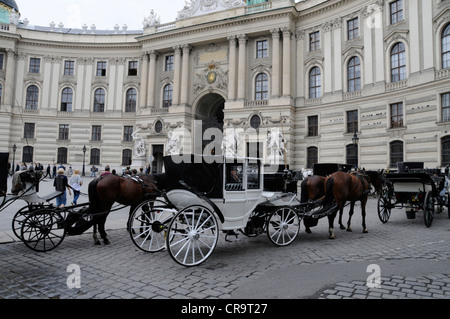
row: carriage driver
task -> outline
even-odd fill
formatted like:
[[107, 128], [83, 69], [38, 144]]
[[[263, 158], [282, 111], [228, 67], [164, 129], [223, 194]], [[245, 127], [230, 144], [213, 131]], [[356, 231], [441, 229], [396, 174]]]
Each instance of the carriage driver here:
[[67, 200], [66, 191], [66, 187], [69, 192], [69, 195], [71, 195], [71, 190], [68, 184], [68, 180], [67, 176], [64, 175], [64, 171], [65, 172], [63, 168], [59, 168], [58, 171], [58, 175], [55, 177], [53, 185], [54, 186], [56, 191], [59, 191], [63, 193], [57, 197], [56, 198], [56, 203], [57, 207], [65, 207]]

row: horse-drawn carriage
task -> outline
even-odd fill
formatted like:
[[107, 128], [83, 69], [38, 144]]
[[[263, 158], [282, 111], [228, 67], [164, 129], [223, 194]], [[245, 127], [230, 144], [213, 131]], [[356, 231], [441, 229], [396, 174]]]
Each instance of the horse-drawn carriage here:
[[384, 173], [384, 184], [377, 204], [379, 220], [384, 223], [388, 222], [393, 208], [406, 208], [407, 219], [414, 219], [419, 210], [423, 211], [424, 222], [427, 227], [431, 227], [434, 218], [436, 205], [441, 211], [443, 206], [450, 207], [449, 202], [449, 198], [446, 183], [446, 176], [438, 169], [425, 169], [423, 162], [402, 162], [397, 165], [399, 169], [395, 172]]

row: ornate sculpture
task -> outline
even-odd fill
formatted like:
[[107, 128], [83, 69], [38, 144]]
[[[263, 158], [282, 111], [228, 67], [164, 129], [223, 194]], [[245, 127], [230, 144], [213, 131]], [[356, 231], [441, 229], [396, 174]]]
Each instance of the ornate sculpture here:
[[229, 157], [236, 157], [240, 142], [239, 140], [239, 136], [237, 132], [234, 128], [227, 128], [226, 131], [224, 138], [223, 136], [222, 145], [222, 152], [224, 156]]
[[182, 10], [178, 12], [177, 20], [184, 19], [200, 15], [229, 9], [244, 6], [246, 6], [246, 2], [243, 0], [191, 0], [190, 2], [186, 1], [186, 4]]
[[145, 143], [144, 139], [139, 135], [141, 128], [139, 128], [134, 132], [132, 134], [133, 139], [135, 142], [135, 149], [134, 149], [136, 157], [141, 157], [145, 156], [146, 152]]
[[282, 134], [281, 133], [279, 128], [272, 128], [268, 133], [268, 140], [269, 162], [270, 164], [274, 164], [278, 165], [279, 164], [284, 160], [285, 148], [285, 142]]
[[168, 141], [166, 146], [168, 155], [179, 155], [181, 154], [182, 146], [182, 141], [180, 138], [180, 136], [176, 135], [173, 131], [169, 131], [168, 136]]
[[156, 26], [160, 24], [160, 17], [157, 16], [154, 12], [154, 10], [151, 10], [149, 17], [145, 18], [144, 17], [143, 26], [144, 29], [149, 27]]

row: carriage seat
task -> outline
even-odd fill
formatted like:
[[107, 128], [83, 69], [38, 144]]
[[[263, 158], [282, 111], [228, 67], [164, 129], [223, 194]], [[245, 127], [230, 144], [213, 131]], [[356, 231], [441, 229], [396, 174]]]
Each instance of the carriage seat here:
[[242, 183], [227, 183], [225, 186], [225, 190], [228, 191], [242, 191], [243, 189]]
[[55, 192], [48, 194], [44, 196], [40, 197], [41, 199], [48, 202], [54, 199], [62, 194], [64, 192], [56, 191]]

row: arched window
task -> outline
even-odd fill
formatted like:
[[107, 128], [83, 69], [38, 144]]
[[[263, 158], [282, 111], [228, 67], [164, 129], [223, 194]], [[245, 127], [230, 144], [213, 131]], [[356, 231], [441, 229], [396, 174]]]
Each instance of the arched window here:
[[319, 67], [315, 67], [310, 71], [309, 78], [309, 98], [317, 98], [321, 97], [321, 72]]
[[68, 162], [68, 149], [64, 147], [60, 147], [59, 149], [58, 147], [57, 157], [57, 161], [58, 163], [67, 164]]
[[128, 149], [124, 149], [122, 152], [122, 164], [123, 166], [127, 166], [132, 164], [132, 150]]
[[441, 145], [442, 151], [441, 149], [442, 158], [442, 162], [441, 166], [450, 166], [450, 136], [445, 136], [447, 137], [443, 137], [441, 141]]
[[94, 107], [93, 112], [104, 112], [105, 100], [105, 90], [101, 88], [100, 88], [96, 90], [94, 96]]
[[70, 88], [64, 88], [62, 92], [61, 99], [61, 106], [60, 111], [63, 112], [72, 112], [73, 98], [73, 90]]
[[404, 152], [403, 143], [402, 141], [394, 141], [390, 143], [390, 167], [393, 168], [397, 167], [397, 163], [399, 162], [403, 162], [404, 161], [403, 156]]
[[348, 92], [352, 92], [361, 90], [361, 77], [360, 60], [358, 57], [354, 57], [352, 58], [351, 58], [348, 64]]
[[171, 84], [166, 84], [168, 85], [164, 86], [163, 93], [163, 107], [168, 107], [172, 105], [173, 92], [173, 88]]
[[255, 85], [255, 100], [267, 100], [269, 92], [268, 91], [268, 78], [267, 74], [263, 73], [261, 73], [256, 76]]
[[442, 68], [450, 68], [450, 23], [444, 30], [442, 34]]
[[100, 149], [94, 148], [92, 148], [90, 154], [90, 165], [100, 165]]
[[354, 144], [350, 144], [346, 146], [346, 155], [347, 153], [346, 159], [346, 163], [352, 165], [352, 167], [358, 167], [358, 145]]
[[38, 87], [34, 85], [30, 85], [27, 89], [26, 96], [26, 103], [25, 108], [28, 110], [37, 110], [38, 108], [39, 91]]
[[391, 51], [391, 80], [392, 82], [396, 82], [401, 81], [406, 79], [406, 53], [404, 44], [400, 42], [395, 45]]
[[136, 111], [137, 96], [137, 92], [136, 89], [132, 88], [126, 91], [126, 103], [125, 112], [135, 113]]
[[32, 163], [33, 161], [34, 148], [31, 146], [24, 146], [23, 149], [22, 162], [27, 163]]
[[307, 168], [313, 168], [314, 166], [314, 164], [318, 163], [318, 148], [313, 146], [307, 148]]

